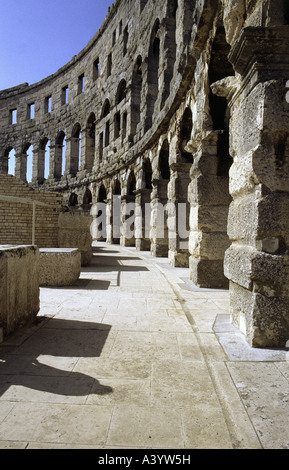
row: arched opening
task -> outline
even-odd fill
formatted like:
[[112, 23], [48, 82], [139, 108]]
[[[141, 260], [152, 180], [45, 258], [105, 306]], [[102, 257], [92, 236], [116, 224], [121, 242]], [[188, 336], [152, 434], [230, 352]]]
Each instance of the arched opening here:
[[102, 119], [107, 116], [110, 112], [110, 103], [108, 99], [106, 99], [103, 105], [101, 113], [101, 119]]
[[112, 243], [116, 244], [120, 244], [121, 230], [121, 185], [120, 180], [116, 179], [112, 187], [112, 207], [111, 218], [112, 234], [111, 239], [112, 237]]
[[131, 172], [129, 176], [128, 183], [127, 188], [128, 186], [128, 190], [127, 192], [128, 196], [135, 196], [136, 184], [136, 180], [134, 172]]
[[[5, 151], [3, 156], [0, 161], [0, 172], [6, 174], [14, 174], [15, 176], [15, 152], [12, 147], [8, 147]], [[14, 166], [10, 165], [10, 158], [11, 160], [13, 155], [14, 157], [14, 161], [13, 165]]]
[[147, 108], [146, 115], [145, 130], [147, 130], [151, 127], [154, 113], [155, 104], [158, 96], [159, 90], [159, 76], [160, 54], [160, 40], [159, 36], [160, 28], [160, 22], [157, 18], [151, 34], [149, 50], [148, 55], [148, 64], [147, 87], [147, 95], [146, 102]]
[[188, 151], [187, 146], [188, 142], [191, 140], [191, 136], [193, 127], [193, 118], [191, 108], [187, 107], [184, 112], [181, 123], [180, 134], [180, 147], [181, 155], [182, 159], [184, 162], [193, 163], [193, 157], [192, 153]]
[[127, 195], [125, 201], [124, 213], [123, 236], [123, 246], [135, 246], [135, 205], [136, 193], [135, 195], [136, 187], [136, 178], [133, 170], [129, 174], [127, 181]]
[[97, 202], [98, 200], [98, 215], [97, 213], [98, 222], [97, 233], [98, 231], [97, 239], [100, 241], [105, 241], [107, 237], [106, 223], [107, 205], [106, 207], [107, 197], [107, 192], [105, 186], [102, 184], [99, 189]]
[[134, 67], [132, 79], [131, 96], [131, 133], [133, 136], [136, 134], [139, 122], [140, 122], [141, 108], [141, 94], [143, 81], [142, 70], [142, 60], [141, 56], [138, 56]]
[[92, 202], [92, 194], [91, 192], [87, 187], [83, 198], [83, 205], [90, 205]]
[[159, 168], [162, 180], [168, 180], [170, 179], [170, 175], [169, 156], [169, 145], [167, 140], [165, 140], [162, 146], [159, 156]]
[[16, 164], [15, 151], [16, 150], [12, 149], [9, 151], [8, 158], [8, 174], [16, 176], [15, 175], [15, 166]]
[[86, 188], [83, 198], [83, 204], [82, 204], [84, 209], [89, 209], [91, 207], [92, 201], [92, 194], [89, 188]]
[[152, 168], [151, 163], [149, 159], [144, 160], [143, 169], [144, 174], [143, 177], [144, 179], [145, 189], [147, 189], [151, 190], [152, 188]]
[[70, 197], [69, 198], [69, 207], [76, 207], [78, 204], [78, 197], [76, 193], [71, 193]]
[[122, 79], [119, 84], [117, 89], [116, 98], [116, 104], [119, 104], [125, 99], [126, 95], [126, 81], [123, 79]]
[[[229, 119], [227, 103], [227, 99], [222, 96], [217, 96], [210, 88], [209, 101], [213, 130], [217, 132], [218, 136], [217, 143], [217, 148], [218, 168], [217, 172], [218, 176], [228, 176], [229, 170], [232, 163], [232, 158], [229, 152]], [[212, 48], [209, 69], [209, 83], [210, 87], [214, 83], [228, 76], [235, 76], [234, 70], [227, 57], [230, 51], [230, 47], [226, 40], [225, 30], [223, 26], [217, 29]]]
[[95, 124], [96, 118], [94, 113], [91, 113], [89, 117], [87, 122], [86, 135], [85, 156], [85, 168], [89, 171], [91, 171], [93, 167], [95, 155], [95, 150], [96, 144], [95, 140], [96, 134], [95, 128], [96, 130]]

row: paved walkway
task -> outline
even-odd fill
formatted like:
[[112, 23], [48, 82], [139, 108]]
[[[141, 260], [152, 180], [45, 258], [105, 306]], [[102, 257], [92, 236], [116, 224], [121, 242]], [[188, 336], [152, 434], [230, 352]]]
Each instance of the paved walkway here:
[[249, 449], [289, 448], [289, 363], [286, 351], [254, 350], [249, 347], [241, 334], [230, 325], [228, 313], [229, 298], [227, 291], [198, 289], [189, 280], [188, 269], [170, 267], [165, 259], [152, 258], [150, 254], [114, 245], [96, 244], [92, 266], [82, 269], [81, 277], [74, 287], [61, 289], [41, 288], [41, 308], [37, 324], [18, 333], [0, 345], [0, 448], [55, 449], [59, 448], [146, 449], [228, 449], [232, 448]]

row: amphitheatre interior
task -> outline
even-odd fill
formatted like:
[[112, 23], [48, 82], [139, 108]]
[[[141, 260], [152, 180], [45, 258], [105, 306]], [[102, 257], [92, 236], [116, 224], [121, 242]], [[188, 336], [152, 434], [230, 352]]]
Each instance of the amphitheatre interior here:
[[[41, 248], [79, 248], [83, 266], [90, 263], [92, 241], [98, 240], [149, 251], [156, 257], [167, 257], [172, 266], [189, 268], [191, 281], [198, 287], [229, 289], [231, 322], [245, 334], [249, 344], [254, 347], [284, 347], [289, 337], [289, 97], [289, 13], [287, 1], [258, 0], [115, 0], [102, 26], [82, 51], [55, 73], [34, 84], [24, 84], [0, 91], [0, 242], [3, 247], [0, 257], [0, 280], [5, 277], [5, 246], [30, 245]], [[9, 332], [5, 308], [0, 320], [5, 334]], [[28, 315], [35, 315], [39, 306], [30, 299]], [[0, 301], [5, 305], [5, 292], [0, 289]]]

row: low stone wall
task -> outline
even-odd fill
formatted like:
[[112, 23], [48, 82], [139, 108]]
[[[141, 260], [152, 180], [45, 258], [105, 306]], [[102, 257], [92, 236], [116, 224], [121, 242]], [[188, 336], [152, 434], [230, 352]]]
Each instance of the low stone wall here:
[[39, 282], [40, 286], [69, 286], [75, 284], [79, 277], [81, 270], [81, 254], [78, 249], [58, 248], [40, 248], [40, 259]]
[[39, 294], [39, 249], [35, 246], [24, 246], [0, 245], [0, 330], [3, 329], [4, 337], [10, 334], [19, 328], [32, 321], [37, 316], [40, 307]]

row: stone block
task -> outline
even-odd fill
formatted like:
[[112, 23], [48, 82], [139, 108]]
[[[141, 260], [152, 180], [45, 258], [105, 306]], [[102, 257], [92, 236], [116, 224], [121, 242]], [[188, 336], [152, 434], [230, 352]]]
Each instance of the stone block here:
[[92, 242], [91, 227], [93, 220], [91, 215], [79, 212], [81, 213], [60, 213], [58, 221], [59, 232], [58, 235], [58, 248], [78, 248], [81, 253], [81, 264], [84, 266], [89, 265], [92, 257]]
[[39, 311], [39, 251], [37, 247], [33, 246], [10, 246], [1, 245], [0, 250], [0, 325], [3, 331], [5, 337], [23, 326], [33, 321]]
[[194, 284], [200, 287], [207, 288], [228, 288], [228, 279], [224, 276], [223, 260], [214, 260], [198, 259], [191, 256], [189, 260], [190, 274], [190, 278]]
[[81, 268], [81, 252], [77, 249], [43, 248], [40, 251], [40, 259], [39, 282], [40, 286], [67, 286], [74, 285], [80, 276]]

